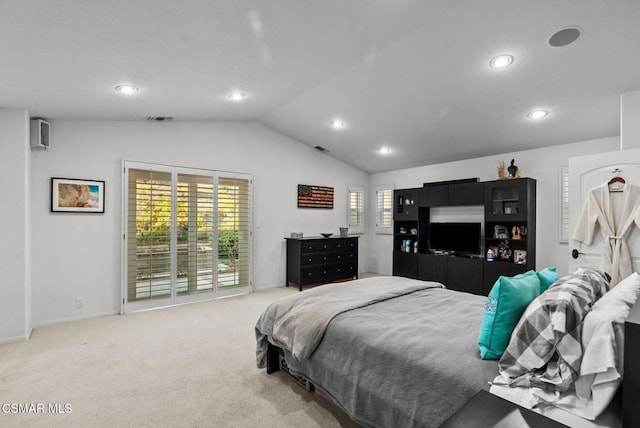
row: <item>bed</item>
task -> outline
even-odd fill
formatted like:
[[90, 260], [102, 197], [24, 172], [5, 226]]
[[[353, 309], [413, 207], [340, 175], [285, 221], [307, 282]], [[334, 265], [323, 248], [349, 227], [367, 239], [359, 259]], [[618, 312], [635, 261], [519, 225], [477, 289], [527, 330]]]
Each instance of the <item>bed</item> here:
[[[478, 330], [488, 297], [452, 291], [438, 283], [398, 277], [374, 277], [344, 283], [324, 285], [279, 300], [268, 307], [256, 323], [257, 365], [272, 374], [284, 364], [289, 372], [314, 386], [317, 391], [359, 424], [372, 427], [411, 426], [437, 427], [480, 390], [489, 390], [489, 383], [500, 374], [496, 360], [481, 360], [478, 350]], [[624, 351], [637, 352], [634, 346], [627, 346]], [[631, 383], [634, 376], [627, 376], [626, 383]]]

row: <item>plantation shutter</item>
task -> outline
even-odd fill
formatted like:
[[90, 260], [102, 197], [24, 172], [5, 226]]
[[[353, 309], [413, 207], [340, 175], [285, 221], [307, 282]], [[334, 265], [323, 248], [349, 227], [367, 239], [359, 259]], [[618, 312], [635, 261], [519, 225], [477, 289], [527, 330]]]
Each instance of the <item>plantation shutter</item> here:
[[202, 292], [212, 292], [214, 285], [214, 279], [213, 275], [215, 254], [214, 233], [214, 184], [212, 176], [196, 175], [179, 173], [177, 183], [177, 247], [177, 293], [182, 294], [192, 294]]
[[220, 176], [218, 180], [218, 195], [217, 199], [218, 213], [218, 246], [220, 266], [219, 273], [219, 288], [228, 288], [250, 285], [250, 187], [250, 180], [244, 178], [224, 177]]
[[569, 175], [568, 166], [561, 166], [561, 207], [560, 238], [560, 242], [569, 242], [570, 236], [569, 206]]
[[167, 166], [125, 161], [124, 229], [123, 282], [123, 312], [187, 302], [251, 291], [251, 191], [252, 181], [250, 176], [198, 169]]
[[172, 176], [170, 172], [134, 169], [132, 167], [129, 171], [128, 191], [127, 234], [128, 263], [127, 280], [127, 295], [128, 301], [134, 301], [140, 299], [166, 298], [170, 295], [172, 266], [171, 257], [172, 205]]
[[378, 189], [376, 193], [377, 206], [376, 211], [376, 233], [391, 233], [393, 222], [393, 214], [392, 209], [393, 193], [393, 189]]
[[363, 189], [353, 187], [349, 189], [349, 218], [348, 225], [350, 233], [364, 233], [364, 193]]

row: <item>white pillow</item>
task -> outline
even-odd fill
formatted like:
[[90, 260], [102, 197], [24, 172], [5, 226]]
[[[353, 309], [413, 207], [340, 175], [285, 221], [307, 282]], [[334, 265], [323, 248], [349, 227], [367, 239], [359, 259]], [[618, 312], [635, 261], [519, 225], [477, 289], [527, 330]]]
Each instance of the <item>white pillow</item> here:
[[[582, 336], [583, 353], [579, 376], [574, 385], [576, 397], [567, 397], [566, 404], [561, 401], [557, 404], [571, 412], [591, 420], [596, 418], [611, 401], [620, 383], [622, 375], [622, 357], [621, 352], [624, 346], [624, 331], [623, 324], [630, 313], [630, 309], [640, 295], [640, 275], [633, 273], [619, 283], [596, 302], [589, 313], [584, 317]], [[565, 408], [562, 404], [569, 405]]]
[[620, 311], [620, 317], [616, 317], [613, 321], [618, 322], [624, 322], [629, 313], [630, 308], [636, 301], [640, 292], [640, 276], [636, 271], [620, 282], [609, 291], [593, 305], [592, 310], [600, 308], [606, 310], [612, 309]]

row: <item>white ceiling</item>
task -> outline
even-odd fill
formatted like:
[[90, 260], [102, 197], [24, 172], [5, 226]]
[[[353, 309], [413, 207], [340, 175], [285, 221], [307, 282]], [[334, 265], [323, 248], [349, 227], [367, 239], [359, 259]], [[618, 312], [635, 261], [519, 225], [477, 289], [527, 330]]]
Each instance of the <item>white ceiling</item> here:
[[[170, 116], [177, 120], [227, 120], [256, 121], [308, 145], [326, 147], [331, 155], [370, 173], [619, 135], [620, 94], [640, 89], [640, 1], [636, 0], [249, 0], [189, 0], [179, 1], [139, 0], [0, 0], [0, 107], [28, 109], [31, 116], [52, 119], [145, 120], [149, 116]], [[569, 26], [581, 26], [583, 36], [570, 46], [555, 49], [546, 44], [552, 33]], [[488, 67], [489, 59], [502, 52], [515, 55], [513, 66], [502, 71]], [[539, 106], [551, 111], [546, 119], [533, 122], [525, 117], [528, 111]], [[140, 93], [127, 97], [114, 92], [114, 86], [126, 83], [140, 87]], [[242, 103], [231, 103], [226, 95], [235, 88], [249, 94]], [[339, 131], [329, 128], [330, 119], [341, 117], [348, 125]], [[376, 152], [383, 144], [393, 151], [385, 157]]]

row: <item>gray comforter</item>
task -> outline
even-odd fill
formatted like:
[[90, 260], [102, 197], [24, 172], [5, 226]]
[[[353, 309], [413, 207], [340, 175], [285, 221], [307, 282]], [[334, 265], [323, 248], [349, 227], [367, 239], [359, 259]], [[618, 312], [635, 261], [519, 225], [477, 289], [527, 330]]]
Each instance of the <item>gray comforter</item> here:
[[488, 384], [498, 373], [496, 361], [481, 361], [476, 343], [486, 297], [472, 295], [439, 288], [427, 288], [341, 313], [332, 317], [317, 348], [308, 359], [299, 360], [285, 349], [285, 354], [289, 368], [307, 377], [348, 414], [362, 425], [374, 427], [436, 427], [452, 414], [479, 390], [487, 388]]
[[419, 290], [443, 286], [439, 283], [422, 281], [398, 277], [375, 277], [349, 282], [322, 286], [278, 300], [269, 305], [260, 317], [255, 328], [257, 343], [256, 359], [258, 367], [262, 368], [266, 366], [266, 356], [268, 341], [290, 352], [292, 356], [299, 360], [304, 360], [314, 352], [321, 340], [330, 321], [337, 315], [346, 311], [365, 306]]

